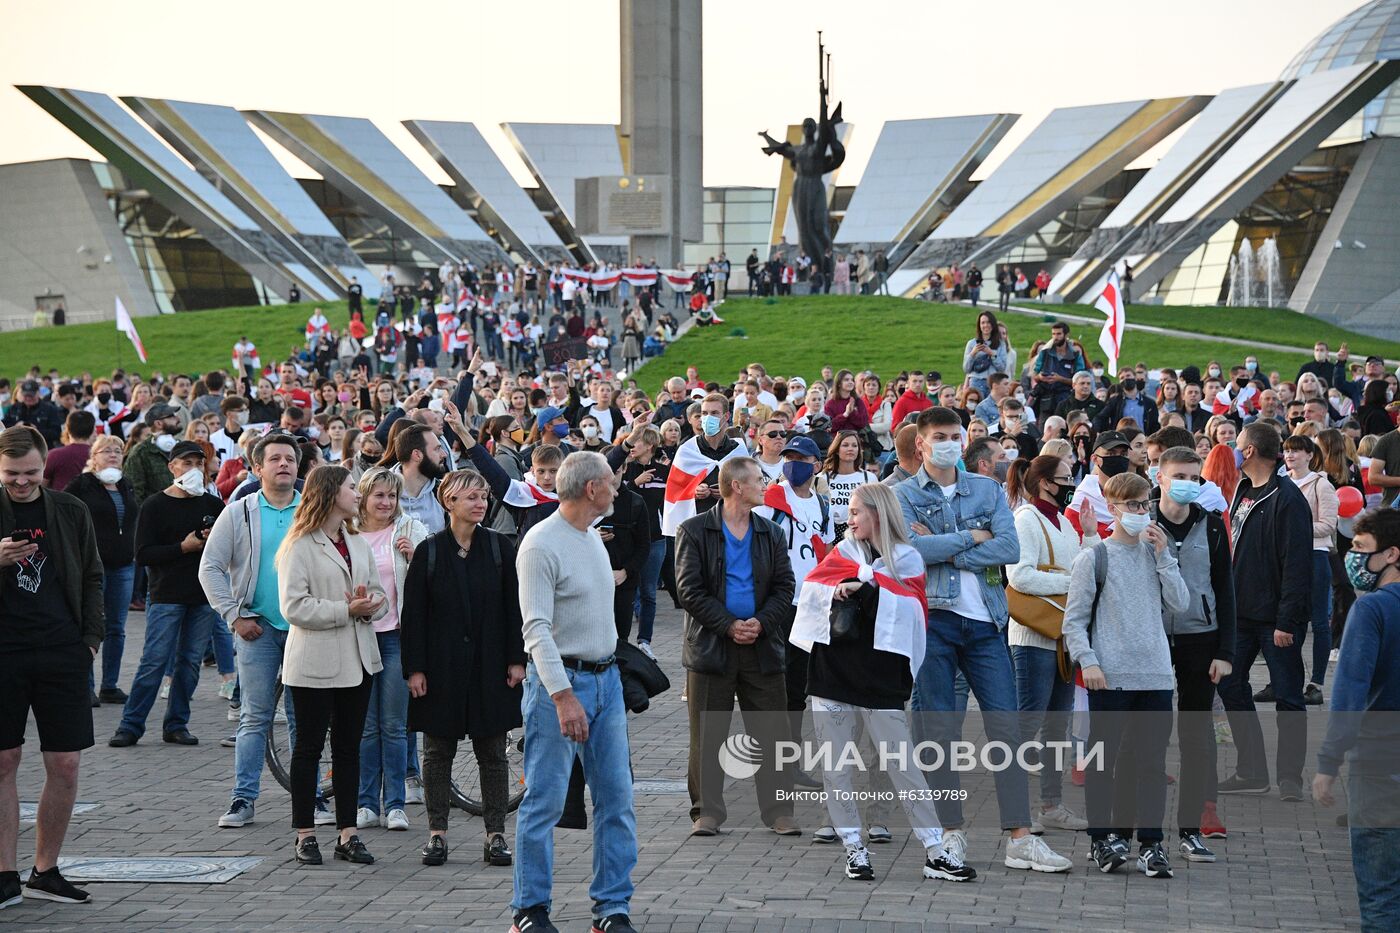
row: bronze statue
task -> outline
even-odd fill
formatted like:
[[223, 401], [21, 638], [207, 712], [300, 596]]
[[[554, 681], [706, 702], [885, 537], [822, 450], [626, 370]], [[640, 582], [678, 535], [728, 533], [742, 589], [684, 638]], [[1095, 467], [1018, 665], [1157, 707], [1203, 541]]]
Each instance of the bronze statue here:
[[828, 204], [823, 176], [837, 169], [844, 161], [845, 151], [836, 134], [836, 128], [842, 121], [840, 102], [828, 115], [830, 68], [830, 56], [824, 52], [819, 31], [819, 119], [806, 118], [803, 122], [803, 141], [798, 145], [776, 140], [765, 131], [758, 133], [768, 144], [762, 149], [765, 154], [779, 154], [792, 162], [795, 175], [791, 203], [798, 230], [801, 248], [819, 269], [823, 269], [826, 255], [831, 248]]

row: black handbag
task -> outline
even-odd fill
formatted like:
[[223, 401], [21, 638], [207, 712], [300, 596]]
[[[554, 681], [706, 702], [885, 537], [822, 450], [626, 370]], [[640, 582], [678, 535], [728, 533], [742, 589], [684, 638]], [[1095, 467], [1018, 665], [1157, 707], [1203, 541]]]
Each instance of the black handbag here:
[[[865, 620], [873, 623], [878, 604], [878, 590], [871, 586], [862, 586], [860, 590], [841, 600], [833, 599], [829, 617], [830, 643], [859, 640], [861, 624]], [[861, 582], [858, 580], [852, 579], [844, 582]]]

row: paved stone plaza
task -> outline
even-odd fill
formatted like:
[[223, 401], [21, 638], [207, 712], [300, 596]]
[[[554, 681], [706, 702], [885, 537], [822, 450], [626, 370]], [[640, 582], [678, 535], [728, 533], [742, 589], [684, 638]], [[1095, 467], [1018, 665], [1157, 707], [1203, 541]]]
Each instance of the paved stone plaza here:
[[[640, 852], [632, 919], [646, 933], [785, 931], [796, 933], [873, 933], [1014, 928], [1069, 930], [1341, 930], [1359, 926], [1346, 832], [1333, 824], [1336, 811], [1264, 798], [1224, 798], [1220, 807], [1231, 837], [1211, 842], [1221, 860], [1213, 865], [1188, 865], [1173, 848], [1174, 880], [1152, 880], [1134, 872], [1105, 876], [1088, 869], [1086, 837], [1051, 831], [1046, 841], [1076, 863], [1068, 876], [1007, 870], [990, 829], [972, 833], [970, 860], [981, 876], [965, 886], [922, 879], [919, 844], [896, 824], [894, 844], [872, 847], [878, 881], [866, 884], [845, 879], [840, 847], [777, 836], [749, 819], [748, 786], [730, 790], [731, 820], [718, 838], [691, 840], [685, 792], [637, 795]], [[378, 862], [364, 867], [329, 860], [333, 827], [320, 828], [326, 865], [310, 869], [294, 865], [288, 796], [265, 772], [255, 825], [239, 830], [216, 828], [215, 821], [228, 804], [233, 753], [217, 743], [234, 729], [215, 694], [216, 674], [205, 668], [190, 728], [202, 741], [195, 749], [161, 744], [159, 703], [139, 746], [116, 750], [105, 745], [121, 714], [113, 705], [96, 710], [97, 747], [86, 755], [78, 799], [100, 805], [74, 819], [63, 854], [69, 857], [185, 856], [259, 856], [261, 863], [227, 884], [92, 884], [92, 906], [61, 906], [32, 901], [0, 913], [0, 924], [19, 930], [153, 931], [508, 930], [511, 872], [480, 863], [481, 822], [454, 809], [449, 841], [455, 846], [447, 867], [425, 868], [416, 856], [427, 830], [423, 807], [409, 806], [410, 832], [367, 829], [361, 834]], [[680, 698], [679, 613], [667, 609], [658, 620], [656, 646], [674, 685], [645, 715], [631, 718], [635, 778], [684, 783], [688, 721]], [[563, 932], [588, 930], [590, 851], [585, 833], [557, 830], [554, 919]], [[42, 775], [32, 726], [20, 775], [20, 800], [35, 801]], [[134, 613], [129, 620], [123, 689], [139, 661], [144, 618]], [[995, 824], [994, 795], [972, 793], [968, 818]], [[33, 824], [25, 824], [20, 835], [20, 866], [26, 869], [32, 856]], [[1083, 814], [1082, 789], [1066, 786], [1066, 802]], [[814, 807], [797, 810], [805, 831], [819, 825]], [[1309, 715], [1316, 742], [1324, 717], [1314, 709]], [[1174, 840], [1174, 789], [1168, 808], [1168, 838]], [[1259, 833], [1263, 822], [1288, 829]]]

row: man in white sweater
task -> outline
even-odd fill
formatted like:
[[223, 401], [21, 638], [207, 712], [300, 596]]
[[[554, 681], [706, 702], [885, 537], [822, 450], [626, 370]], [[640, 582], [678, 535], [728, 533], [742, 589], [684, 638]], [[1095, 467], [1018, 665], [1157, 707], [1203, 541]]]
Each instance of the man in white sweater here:
[[628, 914], [637, 849], [625, 705], [614, 655], [617, 637], [613, 619], [614, 579], [605, 546], [593, 526], [599, 518], [611, 513], [615, 492], [613, 472], [601, 454], [582, 452], [567, 456], [557, 475], [558, 511], [542, 521], [524, 539], [517, 558], [524, 643], [529, 657], [523, 705], [525, 733], [524, 768], [531, 777], [517, 817], [517, 856], [514, 868], [513, 933], [557, 933], [549, 918], [552, 883], [552, 831], [563, 812], [573, 761], [580, 755], [594, 806], [594, 873], [589, 893], [593, 901], [594, 929], [603, 933], [633, 933]]
[[[1162, 618], [1163, 606], [1176, 613], [1186, 609], [1190, 596], [1165, 531], [1151, 522], [1149, 482], [1135, 473], [1121, 473], [1105, 480], [1103, 492], [1114, 530], [1105, 541], [1080, 553], [1073, 563], [1063, 629], [1067, 650], [1082, 670], [1082, 679], [1089, 693], [1091, 765], [1086, 768], [1086, 795], [1092, 858], [1101, 872], [1110, 873], [1127, 862], [1134, 826], [1114, 827], [1113, 800], [1116, 781], [1137, 782], [1136, 834], [1141, 848], [1137, 867], [1149, 877], [1171, 878], [1172, 870], [1162, 847], [1166, 792], [1165, 752], [1172, 728], [1172, 704], [1175, 676]], [[1118, 756], [1125, 731], [1132, 728], [1134, 755]]]

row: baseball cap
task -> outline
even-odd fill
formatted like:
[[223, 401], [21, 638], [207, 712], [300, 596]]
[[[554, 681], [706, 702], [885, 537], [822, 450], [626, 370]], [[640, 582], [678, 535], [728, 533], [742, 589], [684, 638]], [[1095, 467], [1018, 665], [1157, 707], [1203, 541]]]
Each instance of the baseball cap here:
[[790, 452], [804, 456], [808, 456], [820, 459], [820, 452], [816, 443], [809, 437], [802, 435], [798, 435], [791, 438], [783, 448], [782, 453], [786, 454]]
[[145, 422], [149, 425], [153, 424], [157, 421], [176, 416], [177, 414], [176, 410], [169, 405], [164, 403], [156, 403], [147, 412], [145, 416]]
[[185, 440], [177, 442], [172, 448], [169, 454], [169, 459], [174, 460], [189, 457], [197, 457], [203, 460], [206, 455], [204, 450], [197, 442]]
[[1366, 357], [1365, 362], [1368, 364], [1373, 362], [1378, 363], [1384, 366], [1384, 360], [1382, 357], [1373, 354]]
[[792, 376], [786, 381], [789, 386], [795, 383], [799, 385], [804, 389], [807, 387], [807, 382], [802, 376]]
[[40, 384], [34, 380], [26, 380], [21, 383], [20, 388], [21, 394], [36, 394], [40, 392]]
[[1130, 443], [1122, 433], [1117, 431], [1106, 431], [1097, 435], [1095, 442], [1095, 451], [1109, 449], [1119, 447], [1131, 447]]
[[548, 423], [564, 415], [563, 409], [553, 406], [548, 406], [539, 410], [535, 418], [537, 428], [543, 429]]

